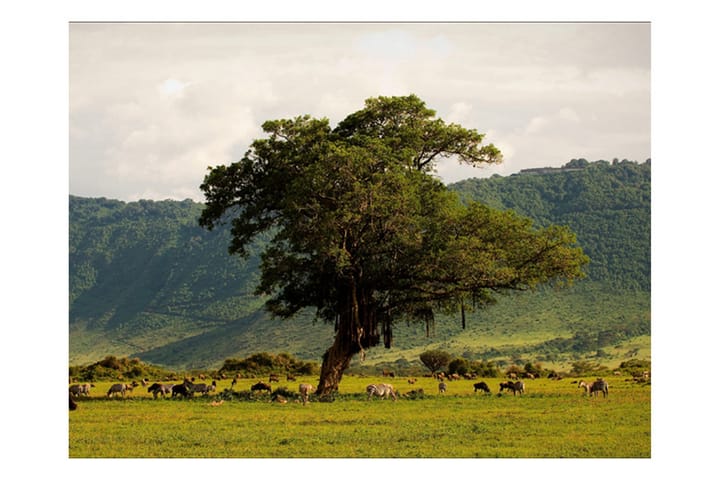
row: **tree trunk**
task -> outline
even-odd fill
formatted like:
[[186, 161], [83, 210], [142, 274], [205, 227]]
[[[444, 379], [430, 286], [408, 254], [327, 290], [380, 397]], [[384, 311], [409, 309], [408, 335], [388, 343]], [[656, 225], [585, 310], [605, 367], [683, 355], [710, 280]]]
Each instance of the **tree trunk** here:
[[358, 348], [350, 348], [353, 346], [343, 341], [341, 341], [339, 331], [332, 346], [327, 350], [323, 356], [323, 362], [321, 367], [320, 380], [317, 390], [317, 396], [324, 396], [337, 392], [343, 373], [349, 366], [353, 356], [358, 352]]
[[348, 367], [354, 355], [379, 344], [379, 338], [376, 317], [373, 307], [368, 300], [369, 296], [356, 288], [357, 283], [352, 279], [346, 287], [345, 304], [338, 316], [335, 335], [334, 343], [324, 354], [321, 368], [319, 384], [317, 388], [317, 396], [323, 396], [337, 392], [343, 373]]

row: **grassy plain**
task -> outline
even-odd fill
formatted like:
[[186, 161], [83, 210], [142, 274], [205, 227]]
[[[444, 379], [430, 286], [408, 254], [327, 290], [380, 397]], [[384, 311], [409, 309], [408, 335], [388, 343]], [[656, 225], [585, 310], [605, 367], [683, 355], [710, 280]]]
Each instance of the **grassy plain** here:
[[[438, 394], [436, 380], [422, 377], [412, 386], [403, 377], [392, 380], [401, 394], [421, 388], [426, 392], [423, 398], [367, 401], [363, 392], [367, 383], [380, 382], [383, 378], [344, 376], [336, 401], [328, 403], [318, 402], [313, 397], [308, 405], [292, 402], [286, 404], [270, 403], [267, 394], [252, 401], [228, 400], [217, 406], [211, 406], [218, 393], [190, 400], [154, 399], [140, 386], [127, 398], [108, 399], [105, 395], [110, 383], [97, 383], [89, 398], [79, 400], [79, 410], [69, 412], [69, 458], [587, 458], [651, 458], [651, 386], [636, 384], [622, 377], [611, 377], [609, 398], [584, 396], [572, 379], [556, 380], [542, 379], [526, 381], [527, 394], [520, 396], [498, 395], [500, 379], [485, 379], [493, 394], [473, 393], [472, 380], [449, 381], [447, 394]], [[247, 390], [256, 380], [246, 379], [236, 386], [235, 391]], [[298, 383], [280, 382], [280, 386], [296, 392]], [[230, 387], [230, 380], [218, 384], [218, 392]], [[314, 383], [316, 378], [299, 380]]]

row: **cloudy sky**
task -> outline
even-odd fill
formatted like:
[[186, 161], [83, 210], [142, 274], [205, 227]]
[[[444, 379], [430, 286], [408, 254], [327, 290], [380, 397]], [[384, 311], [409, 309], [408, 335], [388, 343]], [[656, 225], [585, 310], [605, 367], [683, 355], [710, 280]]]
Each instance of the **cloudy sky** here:
[[252, 140], [262, 135], [260, 125], [266, 120], [307, 114], [328, 118], [333, 125], [363, 106], [364, 99], [375, 96], [417, 94], [443, 119], [486, 133], [486, 140], [500, 147], [505, 159], [502, 165], [476, 169], [448, 161], [439, 166], [438, 175], [447, 183], [474, 176], [508, 175], [524, 168], [561, 165], [574, 158], [645, 161], [650, 155], [650, 23], [297, 23], [71, 23], [69, 27], [69, 193], [89, 197], [103, 196], [125, 200], [202, 198], [199, 188], [207, 167], [239, 160]]

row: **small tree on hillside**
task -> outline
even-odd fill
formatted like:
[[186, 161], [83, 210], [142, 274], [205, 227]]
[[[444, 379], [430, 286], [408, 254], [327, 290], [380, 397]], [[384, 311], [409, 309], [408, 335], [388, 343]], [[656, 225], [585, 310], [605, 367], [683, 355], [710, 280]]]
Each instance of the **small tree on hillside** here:
[[420, 361], [434, 374], [438, 371], [446, 367], [450, 361], [451, 355], [445, 351], [435, 350], [423, 352], [420, 356]]

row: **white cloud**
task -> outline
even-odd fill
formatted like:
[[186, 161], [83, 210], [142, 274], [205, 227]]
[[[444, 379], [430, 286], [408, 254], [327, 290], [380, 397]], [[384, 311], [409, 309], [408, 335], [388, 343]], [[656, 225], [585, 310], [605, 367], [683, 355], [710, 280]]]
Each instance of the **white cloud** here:
[[125, 199], [151, 195], [155, 198], [201, 198], [197, 186], [203, 179], [206, 166], [226, 163], [242, 155], [252, 140], [262, 134], [260, 126], [265, 120], [309, 114], [336, 122], [363, 106], [366, 97], [416, 93], [445, 120], [487, 133], [486, 140], [504, 150], [504, 164], [475, 170], [449, 161], [437, 168], [445, 182], [497, 173], [508, 174], [530, 166], [558, 165], [583, 155], [587, 159], [620, 157], [641, 161], [649, 156], [649, 29], [648, 25], [555, 24], [70, 24], [70, 193]]
[[172, 97], [180, 96], [184, 90], [190, 83], [183, 82], [177, 79], [173, 78], [167, 78], [163, 83], [158, 86], [158, 89], [163, 96]]

